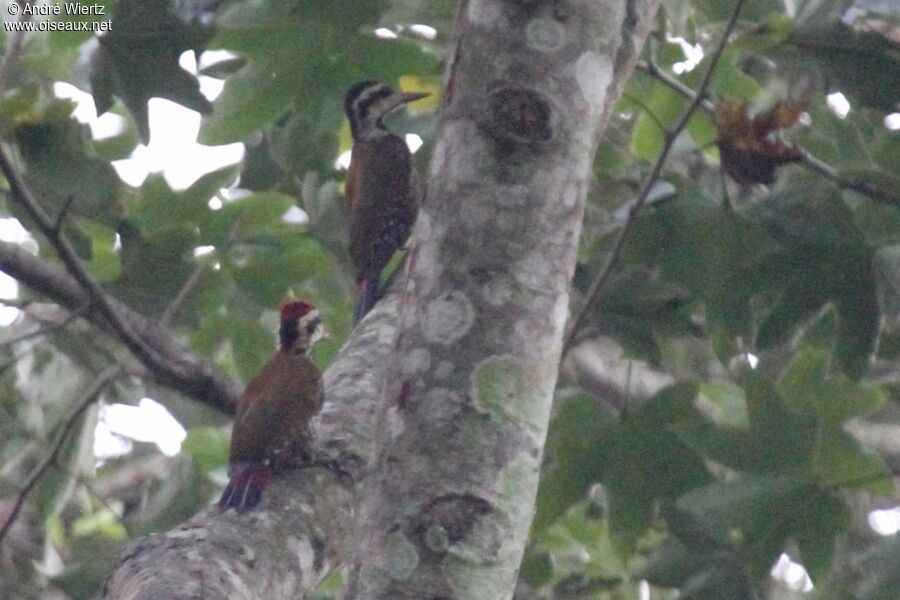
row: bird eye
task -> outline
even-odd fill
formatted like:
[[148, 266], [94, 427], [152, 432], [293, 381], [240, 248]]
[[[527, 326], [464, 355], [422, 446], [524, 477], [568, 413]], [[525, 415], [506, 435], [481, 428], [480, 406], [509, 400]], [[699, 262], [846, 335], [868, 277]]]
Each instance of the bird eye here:
[[307, 324], [306, 328], [307, 334], [313, 334], [316, 329], [320, 326], [321, 322], [321, 318], [315, 318]]

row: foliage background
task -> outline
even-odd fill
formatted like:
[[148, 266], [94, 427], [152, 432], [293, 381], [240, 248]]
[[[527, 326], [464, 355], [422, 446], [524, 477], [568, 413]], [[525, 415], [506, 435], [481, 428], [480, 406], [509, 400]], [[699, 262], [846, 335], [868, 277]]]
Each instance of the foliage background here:
[[[841, 181], [863, 181], [883, 194], [859, 194], [803, 164], [782, 167], [776, 184], [742, 189], [729, 181], [726, 203], [711, 116], [698, 111], [677, 141], [599, 301], [586, 311], [560, 380], [533, 530], [517, 593], [522, 598], [767, 598], [796, 597], [886, 599], [900, 597], [900, 534], [877, 535], [867, 523], [870, 511], [896, 505], [900, 303], [900, 132], [887, 115], [900, 109], [900, 8], [878, 0], [764, 0], [748, 2], [709, 87], [711, 98], [746, 97], [755, 111], [784, 99], [805, 104], [808, 117], [787, 136], [827, 164]], [[452, 48], [453, 2], [302, 0], [201, 1], [121, 0], [105, 3], [114, 27], [101, 41], [82, 33], [28, 33], [15, 60], [6, 61], [0, 108], [0, 132], [5, 148], [50, 215], [66, 212], [63, 226], [90, 274], [112, 295], [157, 320], [182, 289], [188, 291], [171, 327], [179, 338], [244, 383], [273, 351], [277, 304], [291, 294], [310, 298], [325, 312], [333, 338], [317, 347], [316, 361], [326, 367], [350, 329], [352, 273], [346, 253], [336, 157], [351, 144], [340, 101], [350, 83], [374, 77], [410, 89], [440, 90], [442, 67]], [[91, 598], [127, 541], [175, 525], [217, 497], [227, 461], [228, 417], [140, 377], [122, 377], [104, 393], [103, 402], [134, 404], [147, 395], [163, 403], [189, 431], [180, 453], [171, 459], [140, 442], [130, 454], [98, 464], [91, 450], [99, 410], [87, 410], [0, 548], [0, 598]], [[0, 336], [0, 523], [61, 427], [81, 388], [126, 352], [117, 342], [23, 287], [11, 304], [24, 310]], [[635, 72], [597, 153], [573, 301], [577, 311], [627, 215], [626, 207], [656, 160], [687, 99], [646, 69]], [[147, 100], [161, 96], [204, 113], [199, 139], [203, 144], [245, 143], [243, 162], [204, 175], [185, 190], [174, 190], [156, 173], [135, 188], [122, 181], [110, 163], [128, 156], [149, 134]], [[676, 36], [707, 51], [699, 67], [674, 78], [694, 88], [734, 6], [727, 0], [667, 0], [643, 59], [668, 74], [687, 58]], [[53, 94], [58, 80], [92, 92], [97, 109], [127, 116], [127, 128], [99, 141], [72, 115], [74, 104]], [[206, 66], [200, 73], [225, 80], [223, 92], [211, 102], [200, 93], [196, 78], [178, 65], [181, 53], [227, 49], [235, 58]], [[419, 112], [395, 115], [390, 127], [422, 136], [424, 162], [434, 136], [437, 102]], [[34, 236], [18, 243], [50, 263], [58, 260], [4, 185], [0, 214], [17, 219]], [[815, 589], [803, 592], [768, 574], [783, 552], [806, 567]], [[825, 97], [839, 90], [850, 102], [849, 114], [837, 115]], [[300, 224], [281, 218], [295, 204], [309, 217]], [[438, 31], [434, 40], [416, 34], [411, 24], [426, 24]], [[330, 599], [339, 582], [332, 577], [319, 594]], [[397, 39], [378, 38], [377, 27], [394, 30]], [[8, 54], [16, 35], [3, 33]]]

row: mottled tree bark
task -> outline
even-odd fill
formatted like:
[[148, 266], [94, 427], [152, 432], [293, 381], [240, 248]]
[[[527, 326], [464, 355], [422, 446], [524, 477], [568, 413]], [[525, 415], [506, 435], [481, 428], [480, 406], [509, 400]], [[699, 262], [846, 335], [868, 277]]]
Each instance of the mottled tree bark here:
[[218, 598], [288, 600], [304, 595], [335, 565], [350, 565], [347, 598], [457, 598], [494, 600], [511, 597], [532, 514], [541, 457], [557, 371], [583, 209], [595, 146], [645, 37], [659, 0], [474, 0], [462, 3], [457, 26], [458, 44], [448, 74], [441, 128], [428, 179], [429, 192], [416, 227], [405, 270], [388, 295], [363, 322], [325, 376], [327, 401], [317, 433], [316, 451], [337, 458], [347, 475], [315, 467], [280, 478], [268, 489], [259, 508], [246, 514], [206, 512], [171, 532], [149, 537], [133, 547], [107, 581], [106, 598]]
[[471, 0], [462, 4], [457, 22], [459, 40], [449, 70], [440, 131], [428, 179], [428, 195], [415, 230], [400, 308], [398, 340], [385, 382], [376, 446], [377, 460], [360, 504], [347, 599], [503, 599], [512, 595], [531, 520], [543, 448], [556, 379], [585, 199], [597, 140], [629, 71], [656, 6], [655, 2]]

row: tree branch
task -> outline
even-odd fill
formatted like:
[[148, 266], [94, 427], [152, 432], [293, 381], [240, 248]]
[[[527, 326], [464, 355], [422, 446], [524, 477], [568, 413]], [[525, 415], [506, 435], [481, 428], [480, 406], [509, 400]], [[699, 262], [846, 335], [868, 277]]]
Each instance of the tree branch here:
[[[900, 207], [900, 196], [873, 186], [862, 180], [849, 180], [840, 176], [835, 168], [806, 150], [801, 148], [802, 152], [801, 163], [809, 169], [831, 180], [842, 189], [853, 191], [867, 196], [876, 201]], [[654, 62], [638, 61], [638, 68], [678, 93], [687, 99], [693, 101], [699, 94], [673, 76], [661, 69]], [[714, 114], [715, 106], [710, 100], [703, 98], [700, 103], [700, 108], [710, 114]]]
[[9, 183], [13, 197], [25, 210], [54, 248], [69, 273], [83, 290], [91, 305], [99, 312], [118, 339], [149, 369], [167, 379], [176, 380], [185, 378], [187, 374], [181, 365], [168, 361], [154, 348], [135, 332], [130, 322], [122, 315], [113, 302], [84, 268], [77, 254], [58, 224], [49, 218], [24, 180], [12, 164], [3, 148], [0, 146], [0, 168]]
[[28, 496], [42, 476], [55, 462], [69, 434], [80, 417], [89, 406], [94, 403], [103, 390], [121, 371], [121, 367], [117, 365], [107, 369], [98, 376], [87, 388], [63, 422], [62, 428], [55, 440], [51, 445], [51, 449], [47, 456], [41, 461], [28, 477], [25, 484], [20, 491], [5, 523], [0, 528], [0, 545], [12, 526], [23, 506]]
[[[231, 412], [240, 394], [236, 384], [215, 366], [192, 353], [172, 338], [171, 334], [156, 323], [111, 297], [106, 299], [121, 318], [127, 320], [131, 328], [143, 341], [168, 362], [179, 367], [174, 375], [171, 370], [157, 371], [148, 365], [148, 375], [156, 381], [223, 412]], [[29, 253], [16, 244], [0, 241], [0, 269], [36, 292], [52, 299], [72, 311], [88, 306], [83, 315], [87, 321], [107, 331], [113, 331], [106, 317], [89, 301], [89, 297], [73, 277]]]
[[[50, 466], [54, 464], [68, 434], [76, 421], [88, 406], [94, 402], [107, 384], [125, 370], [120, 362], [99, 375], [76, 405], [71, 415], [64, 421], [62, 430], [56, 442], [51, 445], [51, 451], [29, 477], [14, 504], [7, 521], [0, 530], [0, 544], [17, 517], [29, 493]], [[205, 272], [205, 265], [199, 265], [187, 280], [179, 292], [166, 308], [160, 321], [161, 327], [168, 327]], [[86, 304], [76, 311], [71, 312], [64, 320], [50, 327], [55, 328], [63, 327], [82, 314], [90, 305]], [[56, 222], [57, 232], [60, 228], [69, 202], [61, 211]], [[21, 336], [12, 342], [18, 341], [44, 332], [49, 328], [44, 328], [40, 331]], [[81, 475], [71, 474], [79, 480]], [[104, 499], [100, 500], [109, 508]], [[86, 487], [91, 487], [85, 482]]]
[[605, 263], [600, 271], [589, 287], [586, 295], [586, 299], [572, 321], [564, 342], [562, 356], [567, 352], [572, 345], [583, 321], [593, 308], [603, 292], [606, 285], [620, 256], [628, 235], [643, 207], [653, 186], [657, 182], [674, 143], [682, 131], [687, 125], [690, 118], [701, 103], [714, 71], [740, 15], [744, 0], [737, 0], [730, 19], [715, 50], [711, 56], [710, 62], [704, 75], [697, 93], [693, 97], [673, 129], [666, 132], [664, 146], [654, 166], [628, 211], [627, 217], [615, 240]]
[[75, 310], [71, 311], [61, 320], [39, 327], [35, 330], [27, 332], [4, 341], [0, 342], [0, 348], [8, 347], [23, 341], [36, 337], [47, 335], [57, 330], [65, 328], [74, 321], [87, 309], [87, 304]]

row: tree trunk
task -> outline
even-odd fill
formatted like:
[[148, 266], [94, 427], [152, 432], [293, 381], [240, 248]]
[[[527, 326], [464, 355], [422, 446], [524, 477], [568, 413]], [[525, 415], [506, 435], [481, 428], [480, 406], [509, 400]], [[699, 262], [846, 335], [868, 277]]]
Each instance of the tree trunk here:
[[440, 130], [428, 178], [428, 194], [418, 220], [406, 265], [389, 295], [358, 328], [326, 376], [326, 402], [315, 448], [339, 460], [345, 475], [314, 467], [280, 478], [267, 490], [260, 508], [246, 514], [207, 512], [175, 530], [140, 541], [120, 562], [106, 584], [106, 598], [239, 598], [294, 599], [312, 588], [333, 565], [350, 565], [346, 598], [457, 598], [494, 600], [511, 597], [530, 525], [542, 452], [557, 373], [583, 211], [596, 144], [647, 33], [659, 0], [473, 0], [461, 3], [457, 25], [458, 43], [448, 72]]
[[383, 390], [374, 469], [361, 502], [347, 598], [507, 598], [512, 595], [529, 528], [556, 379], [591, 165], [600, 131], [633, 64], [638, 40], [643, 40], [654, 3], [607, 1], [544, 2], [471, 0], [462, 4], [457, 21], [459, 39], [448, 74], [440, 131], [428, 179], [428, 191], [411, 246], [400, 309], [398, 338]]

